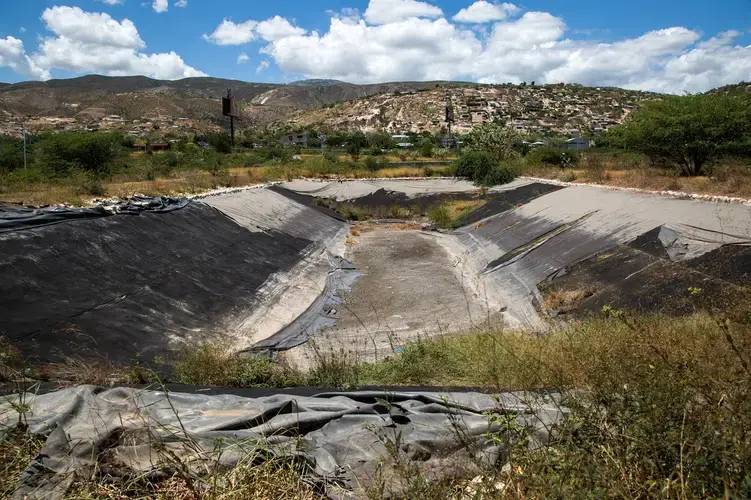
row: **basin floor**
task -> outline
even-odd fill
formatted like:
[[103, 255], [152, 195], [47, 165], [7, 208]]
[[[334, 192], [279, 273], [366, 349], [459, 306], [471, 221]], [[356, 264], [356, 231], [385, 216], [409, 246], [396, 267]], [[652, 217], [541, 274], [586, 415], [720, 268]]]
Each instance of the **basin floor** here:
[[460, 257], [452, 255], [441, 241], [446, 235], [415, 230], [396, 230], [375, 228], [350, 239], [346, 256], [363, 275], [350, 290], [342, 295], [343, 302], [333, 315], [337, 318], [337, 325], [316, 335], [310, 342], [287, 353], [293, 363], [302, 367], [310, 367], [315, 359], [316, 352], [343, 351], [365, 360], [380, 359], [398, 350], [409, 340], [467, 330], [475, 326], [485, 325], [493, 317], [481, 296], [464, 276], [463, 264]]

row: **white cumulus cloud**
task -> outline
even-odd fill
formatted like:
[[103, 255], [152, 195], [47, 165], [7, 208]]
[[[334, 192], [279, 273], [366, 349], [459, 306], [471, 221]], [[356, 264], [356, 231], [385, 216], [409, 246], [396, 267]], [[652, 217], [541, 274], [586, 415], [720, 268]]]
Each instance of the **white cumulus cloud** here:
[[360, 11], [356, 8], [344, 7], [339, 12], [332, 10], [325, 11], [331, 16], [348, 22], [355, 23], [359, 22], [361, 18]]
[[[440, 16], [440, 10], [425, 2], [398, 0], [371, 0], [363, 19], [346, 17], [333, 13], [328, 31], [292, 32], [269, 39], [261, 51], [272, 59], [283, 72], [313, 78], [330, 78], [362, 83], [403, 80], [467, 79], [487, 83], [534, 81], [541, 83], [567, 82], [598, 86], [610, 85], [638, 89], [678, 93], [703, 91], [713, 87], [751, 79], [751, 47], [736, 43], [743, 33], [731, 30], [704, 40], [699, 32], [678, 26], [648, 32], [641, 35], [608, 42], [572, 38], [563, 19], [546, 12], [530, 11], [515, 19], [509, 19], [520, 11], [511, 4], [493, 4], [480, 0], [462, 11], [461, 20], [473, 23], [487, 21], [490, 14], [504, 17], [491, 23], [482, 35]], [[484, 4], [502, 11], [485, 10]]]
[[432, 19], [442, 17], [443, 13], [440, 8], [427, 2], [414, 0], [371, 0], [364, 14], [365, 20], [371, 24], [385, 24], [395, 22], [409, 18], [417, 17], [428, 18]]
[[267, 69], [270, 65], [269, 61], [267, 60], [263, 60], [258, 66], [256, 69], [256, 73], [260, 73]]
[[48, 30], [61, 37], [85, 44], [106, 46], [122, 48], [142, 48], [146, 46], [141, 38], [136, 27], [132, 21], [125, 19], [121, 22], [116, 21], [109, 14], [84, 12], [80, 7], [56, 6], [45, 10], [41, 16]]
[[229, 19], [224, 19], [220, 25], [209, 35], [204, 34], [203, 38], [218, 45], [238, 45], [245, 44], [257, 38], [255, 31], [258, 24], [255, 20], [250, 20], [240, 23], [235, 23]]
[[0, 38], [0, 67], [9, 67], [14, 71], [22, 75], [32, 78], [46, 80], [50, 78], [49, 71], [42, 68], [38, 67], [34, 61], [26, 55], [22, 41], [9, 35], [7, 38]]
[[240, 53], [237, 58], [237, 64], [244, 64], [248, 62], [249, 60], [249, 56], [245, 53]]
[[188, 3], [188, 0], [177, 0], [174, 4], [175, 7], [183, 8], [187, 7]]
[[261, 22], [257, 25], [256, 30], [263, 39], [269, 41], [273, 41], [292, 36], [298, 36], [306, 34], [306, 30], [292, 25], [289, 21], [279, 16], [276, 16], [272, 18]]
[[491, 3], [485, 0], [479, 0], [468, 7], [460, 10], [453, 18], [454, 21], [465, 23], [475, 23], [477, 24], [503, 20], [519, 12], [520, 8], [513, 4], [509, 3], [497, 4]]
[[99, 0], [102, 1], [104, 3], [112, 6], [117, 5], [124, 4], [125, 2], [125, 0]]
[[169, 3], [168, 0], [153, 0], [152, 7], [154, 11], [158, 13], [162, 13], [167, 11], [169, 7]]
[[267, 45], [261, 50], [272, 58], [285, 72], [361, 82], [384, 81], [402, 79], [428, 80], [449, 78], [461, 74], [460, 67], [482, 51], [481, 42], [469, 31], [461, 30], [444, 19], [431, 20], [412, 18], [377, 26], [371, 26], [362, 21], [354, 24], [332, 17], [329, 31], [323, 35], [313, 31], [308, 35], [282, 38]]
[[206, 76], [202, 72], [186, 64], [178, 54], [172, 51], [167, 53], [150, 54], [142, 52], [146, 46], [134, 24], [128, 19], [117, 21], [107, 14], [86, 12], [77, 7], [57, 6], [45, 10], [41, 16], [46, 28], [55, 35], [42, 38], [37, 51], [30, 58], [24, 55], [37, 69], [35, 77], [40, 78], [49, 77], [49, 70], [53, 68], [63, 69], [78, 73], [89, 72], [102, 73], [115, 76], [126, 75], [145, 75], [160, 79], [176, 79], [197, 76]]

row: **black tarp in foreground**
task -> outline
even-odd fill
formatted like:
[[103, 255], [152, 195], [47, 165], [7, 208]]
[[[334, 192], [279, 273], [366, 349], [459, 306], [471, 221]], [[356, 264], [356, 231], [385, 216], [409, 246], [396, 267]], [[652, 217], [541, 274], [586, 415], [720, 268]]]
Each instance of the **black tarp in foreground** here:
[[[459, 476], [472, 478], [485, 467], [505, 462], [518, 434], [505, 431], [490, 414], [514, 415], [516, 423], [528, 429], [528, 446], [539, 447], [549, 440], [551, 427], [568, 413], [557, 404], [557, 396], [531, 393], [503, 393], [495, 396], [479, 393], [396, 392], [368, 391], [298, 396], [283, 394], [252, 398], [228, 394], [215, 395], [176, 393], [126, 388], [103, 389], [88, 385], [40, 395], [28, 394], [13, 397], [0, 406], [0, 433], [13, 427], [19, 419], [14, 408], [28, 408], [23, 417], [31, 432], [47, 440], [30, 467], [22, 475], [14, 499], [62, 498], [77, 474], [90, 475], [94, 463], [105, 462], [111, 478], [156, 477], [178, 464], [197, 478], [210, 466], [233, 467], [259, 452], [298, 457], [309, 465], [308, 476], [322, 483], [331, 497], [341, 496], [342, 490], [356, 490], [374, 482], [378, 473], [389, 480], [388, 491], [397, 494], [402, 486], [393, 468], [406, 463], [432, 481]], [[397, 447], [389, 452], [389, 443]]]

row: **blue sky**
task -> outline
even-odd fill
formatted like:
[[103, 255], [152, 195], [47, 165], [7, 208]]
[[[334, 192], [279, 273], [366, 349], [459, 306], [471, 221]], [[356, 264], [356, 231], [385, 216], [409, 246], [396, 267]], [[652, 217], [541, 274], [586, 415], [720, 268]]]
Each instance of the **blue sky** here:
[[[500, 4], [491, 0], [475, 7], [473, 21], [459, 21], [456, 14], [474, 4], [474, 0], [287, 0], [281, 3], [252, 0], [190, 0], [178, 7], [179, 0], [168, 0], [166, 11], [147, 0], [4, 0], [0, 22], [0, 81], [14, 82], [32, 79], [63, 78], [87, 73], [136, 74], [172, 78], [201, 74], [252, 81], [284, 82], [306, 77], [336, 78], [365, 82], [399, 79], [466, 79], [478, 81], [579, 81], [586, 84], [617, 85], [675, 92], [694, 91], [743, 79], [751, 80], [751, 0], [721, 0], [714, 2], [687, 0], [580, 1], [544, 0]], [[276, 17], [276, 31], [262, 31], [256, 24]], [[212, 36], [224, 20], [231, 22], [222, 33]], [[492, 8], [504, 14], [483, 18]], [[340, 18], [334, 28], [331, 17]], [[153, 59], [153, 54], [171, 55]]]

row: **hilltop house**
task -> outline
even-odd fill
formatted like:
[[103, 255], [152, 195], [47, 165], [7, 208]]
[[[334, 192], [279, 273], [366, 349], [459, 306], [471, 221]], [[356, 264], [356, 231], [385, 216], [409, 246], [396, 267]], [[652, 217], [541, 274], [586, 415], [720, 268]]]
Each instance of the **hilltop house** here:
[[279, 141], [282, 146], [298, 146], [307, 148], [309, 145], [309, 134], [305, 133], [306, 134], [288, 134], [281, 137]]
[[589, 148], [589, 143], [587, 140], [580, 138], [572, 138], [566, 141], [566, 149], [573, 150], [581, 150]]
[[398, 134], [396, 135], [392, 135], [392, 140], [396, 143], [397, 147], [402, 148], [409, 148], [414, 146], [414, 143], [409, 142], [410, 138], [407, 134]]

